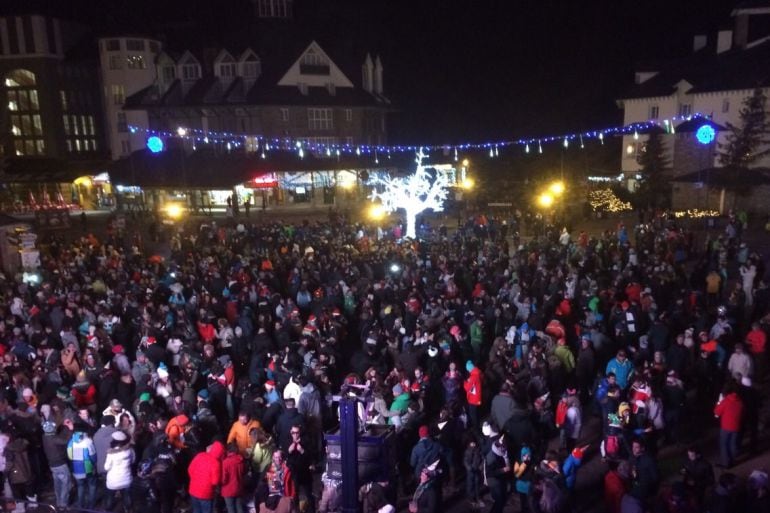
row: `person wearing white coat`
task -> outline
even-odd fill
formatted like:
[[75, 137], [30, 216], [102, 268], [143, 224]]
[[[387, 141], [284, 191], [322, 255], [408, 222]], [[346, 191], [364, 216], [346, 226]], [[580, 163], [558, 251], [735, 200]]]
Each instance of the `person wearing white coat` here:
[[112, 434], [112, 439], [109, 450], [106, 457], [104, 466], [106, 473], [106, 483], [107, 493], [105, 506], [107, 511], [112, 511], [115, 504], [117, 494], [120, 493], [124, 508], [124, 512], [128, 513], [131, 509], [131, 498], [130, 487], [132, 483], [132, 466], [135, 456], [128, 437], [123, 431], [118, 431]]

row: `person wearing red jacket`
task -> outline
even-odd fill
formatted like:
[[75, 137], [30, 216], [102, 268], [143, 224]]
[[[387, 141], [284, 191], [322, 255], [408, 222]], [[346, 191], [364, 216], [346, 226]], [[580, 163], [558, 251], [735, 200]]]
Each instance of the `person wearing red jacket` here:
[[191, 462], [188, 468], [188, 474], [190, 481], [188, 490], [191, 499], [192, 513], [212, 513], [216, 487], [221, 484], [221, 463], [225, 450], [221, 442], [216, 441], [204, 452], [198, 453]]
[[735, 457], [738, 451], [738, 439], [741, 428], [742, 418], [744, 405], [740, 397], [737, 393], [735, 383], [731, 382], [726, 385], [724, 392], [714, 410], [715, 416], [720, 419], [720, 431], [719, 444], [722, 466], [729, 468], [733, 465]]
[[479, 424], [478, 412], [482, 399], [482, 374], [479, 368], [474, 365], [469, 359], [466, 363], [466, 369], [470, 376], [464, 381], [464, 388], [466, 392], [466, 398], [468, 406], [468, 416], [469, 426], [476, 428]]
[[245, 460], [239, 451], [239, 448], [236, 442], [230, 442], [227, 447], [227, 454], [222, 463], [221, 494], [225, 502], [227, 513], [243, 513], [244, 509], [242, 500], [246, 471], [246, 467]]

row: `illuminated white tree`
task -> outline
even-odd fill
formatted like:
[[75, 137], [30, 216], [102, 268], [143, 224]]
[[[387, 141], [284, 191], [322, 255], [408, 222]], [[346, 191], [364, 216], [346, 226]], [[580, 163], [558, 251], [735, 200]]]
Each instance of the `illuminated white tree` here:
[[405, 177], [373, 178], [371, 182], [375, 187], [369, 198], [375, 202], [379, 200], [384, 210], [390, 212], [400, 209], [405, 210], [407, 225], [406, 237], [416, 238], [416, 216], [429, 208], [437, 212], [443, 210], [443, 203], [447, 195], [449, 183], [448, 176], [444, 173], [436, 172], [432, 178], [423, 165], [422, 161], [426, 156], [420, 147], [416, 157], [417, 168], [413, 174]]

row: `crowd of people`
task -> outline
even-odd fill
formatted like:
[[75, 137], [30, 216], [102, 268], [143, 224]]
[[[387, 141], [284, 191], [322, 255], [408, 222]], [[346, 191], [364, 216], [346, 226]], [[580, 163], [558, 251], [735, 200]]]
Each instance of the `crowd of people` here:
[[[525, 512], [564, 513], [582, 508], [580, 470], [587, 459], [603, 460], [605, 508], [608, 513], [726, 511], [768, 512], [768, 474], [759, 468], [746, 480], [729, 471], [744, 454], [758, 449], [761, 430], [761, 385], [767, 373], [767, 336], [770, 299], [764, 259], [741, 240], [741, 224], [731, 218], [725, 231], [698, 244], [693, 234], [660, 215], [648, 223], [591, 234], [546, 226], [540, 235], [522, 240], [516, 232], [521, 219], [473, 216], [456, 229], [423, 227], [419, 241], [400, 240], [400, 226], [363, 226], [335, 214], [328, 220], [299, 223], [192, 222], [173, 228], [168, 257], [149, 253], [117, 230], [99, 238], [89, 234], [69, 243], [54, 239], [44, 248], [39, 283], [5, 276], [0, 286], [0, 476], [20, 508], [53, 488], [55, 507], [169, 513], [187, 507], [196, 512], [340, 512], [343, 476], [332, 465], [323, 434], [337, 429], [339, 391], [356, 390], [360, 400], [358, 423], [362, 431], [390, 431], [392, 461], [383, 459], [374, 479], [360, 481], [359, 502], [366, 513], [389, 513], [405, 507], [412, 513], [435, 513], [450, 505], [501, 513], [508, 505]], [[664, 481], [656, 457], [659, 451], [701, 439], [718, 426], [718, 446], [688, 445], [680, 478]], [[718, 448], [719, 479], [706, 453]]]

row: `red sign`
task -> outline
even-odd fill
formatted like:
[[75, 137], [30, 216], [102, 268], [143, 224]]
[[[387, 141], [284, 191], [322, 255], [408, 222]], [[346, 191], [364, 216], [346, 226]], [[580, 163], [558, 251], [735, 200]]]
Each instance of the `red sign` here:
[[278, 186], [278, 181], [273, 174], [267, 174], [260, 176], [256, 177], [248, 181], [244, 186], [249, 188], [262, 189], [266, 189], [273, 188]]

